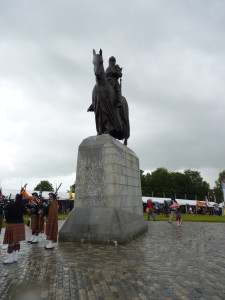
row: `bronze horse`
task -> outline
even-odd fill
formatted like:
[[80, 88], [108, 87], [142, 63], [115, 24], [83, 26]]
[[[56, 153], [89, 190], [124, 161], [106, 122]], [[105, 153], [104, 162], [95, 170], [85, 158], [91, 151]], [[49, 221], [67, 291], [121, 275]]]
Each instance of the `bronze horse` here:
[[118, 105], [116, 92], [112, 85], [107, 80], [103, 64], [102, 50], [100, 48], [99, 54], [96, 54], [95, 50], [93, 50], [93, 57], [94, 71], [96, 79], [96, 84], [94, 87], [92, 94], [92, 103], [88, 110], [89, 111], [94, 111], [95, 113], [96, 130], [98, 135], [109, 134], [113, 137], [120, 140], [124, 140], [124, 145], [127, 145], [127, 141], [130, 135], [129, 115], [129, 111], [127, 102], [124, 96], [121, 97], [121, 105]]

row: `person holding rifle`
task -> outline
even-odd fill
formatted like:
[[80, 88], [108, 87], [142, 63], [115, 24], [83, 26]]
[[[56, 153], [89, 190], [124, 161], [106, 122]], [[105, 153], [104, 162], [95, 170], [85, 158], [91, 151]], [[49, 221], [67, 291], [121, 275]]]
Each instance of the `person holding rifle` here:
[[44, 231], [44, 223], [43, 208], [41, 203], [42, 202], [38, 200], [38, 196], [37, 192], [33, 192], [32, 194], [32, 198], [31, 203], [30, 202], [27, 206], [27, 212], [31, 217], [31, 225], [32, 235], [28, 243], [34, 244], [38, 243], [39, 239], [38, 238], [39, 233], [43, 233]]
[[[11, 193], [9, 197], [10, 198], [3, 196], [2, 195], [2, 199], [0, 201], [0, 235], [1, 233], [2, 226], [3, 222], [3, 219], [5, 219], [5, 209], [10, 202], [12, 202], [11, 197]], [[1, 248], [3, 250], [7, 249], [8, 247], [8, 246], [6, 243], [5, 245], [3, 244]]]
[[0, 202], [0, 235], [1, 233], [3, 218], [2, 219], [3, 212], [3, 204], [1, 199]]
[[2, 225], [3, 221], [3, 217], [4, 205], [4, 198], [6, 197], [2, 196], [1, 189], [0, 187], [0, 235], [1, 233]]
[[23, 196], [21, 194], [17, 194], [15, 200], [9, 204], [5, 207], [6, 227], [3, 244], [8, 244], [8, 258], [3, 261], [4, 264], [10, 264], [14, 262], [17, 262], [19, 256], [20, 246], [20, 241], [26, 240], [25, 239], [25, 228], [23, 219], [23, 215], [26, 211], [22, 201]]
[[48, 241], [47, 246], [46, 244], [45, 249], [53, 249], [54, 247], [54, 243], [58, 242], [57, 241], [58, 231], [58, 203], [56, 199], [56, 194], [52, 193], [49, 193], [49, 205], [47, 206], [46, 213], [47, 217], [46, 218], [46, 238]]

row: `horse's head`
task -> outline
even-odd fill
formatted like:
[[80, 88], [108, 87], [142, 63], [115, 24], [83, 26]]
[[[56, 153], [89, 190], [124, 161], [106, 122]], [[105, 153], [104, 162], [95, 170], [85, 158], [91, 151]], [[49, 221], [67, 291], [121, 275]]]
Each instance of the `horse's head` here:
[[100, 48], [99, 54], [96, 54], [95, 50], [93, 50], [93, 58], [94, 72], [97, 79], [101, 79], [103, 74], [104, 74], [104, 69], [103, 62], [102, 51]]

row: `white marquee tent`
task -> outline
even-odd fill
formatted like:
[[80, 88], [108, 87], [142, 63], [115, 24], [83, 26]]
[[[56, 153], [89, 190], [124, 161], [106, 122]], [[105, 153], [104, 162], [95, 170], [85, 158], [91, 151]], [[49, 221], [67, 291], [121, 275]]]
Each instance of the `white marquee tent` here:
[[[167, 201], [171, 200], [170, 198], [166, 198], [150, 197], [142, 197], [142, 203], [147, 203], [148, 198], [149, 199], [152, 199], [153, 202], [158, 202], [159, 204], [163, 204], [165, 199]], [[19, 190], [11, 189], [4, 189], [3, 187], [2, 192], [2, 194], [5, 196], [9, 196], [11, 193], [11, 198], [14, 199], [16, 194], [20, 192]], [[184, 205], [196, 206], [196, 200], [182, 199], [176, 199], [176, 200], [179, 204]], [[59, 190], [58, 195], [58, 200], [74, 200], [72, 199], [70, 199], [69, 192], [60, 192]], [[43, 191], [42, 196], [46, 199], [48, 199], [48, 195], [50, 192]], [[26, 191], [30, 197], [34, 191], [30, 190], [26, 190]], [[212, 206], [217, 204], [215, 202], [209, 202], [209, 207], [214, 207]], [[73, 199], [75, 196], [75, 194], [73, 192]], [[222, 203], [218, 206], [221, 207], [222, 207]]]
[[[11, 193], [11, 199], [14, 199], [16, 194], [21, 192], [19, 191], [21, 190], [9, 189], [4, 189], [3, 187], [2, 192], [2, 194], [5, 196], [10, 196]], [[70, 199], [69, 192], [67, 193], [58, 191], [58, 200], [72, 200], [74, 199]], [[45, 199], [48, 199], [49, 197], [49, 193], [51, 192], [44, 191], [43, 190], [42, 195]], [[37, 191], [30, 190], [26, 190], [26, 193], [30, 196], [31, 196], [33, 192], [37, 192], [39, 195], [39, 192]], [[73, 193], [73, 198], [75, 194]]]

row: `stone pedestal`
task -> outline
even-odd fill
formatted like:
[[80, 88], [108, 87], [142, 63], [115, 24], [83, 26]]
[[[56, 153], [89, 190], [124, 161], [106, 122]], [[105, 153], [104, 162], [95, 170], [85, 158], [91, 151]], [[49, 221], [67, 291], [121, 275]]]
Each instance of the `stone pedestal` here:
[[133, 239], [140, 234], [147, 231], [147, 225], [143, 217], [141, 186], [140, 178], [139, 161], [134, 152], [109, 135], [103, 135], [86, 138], [79, 147], [76, 178], [76, 191], [74, 204], [74, 208], [69, 215], [59, 233], [59, 241], [101, 243], [122, 243]]

